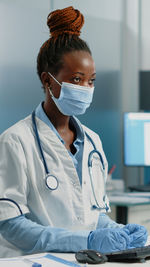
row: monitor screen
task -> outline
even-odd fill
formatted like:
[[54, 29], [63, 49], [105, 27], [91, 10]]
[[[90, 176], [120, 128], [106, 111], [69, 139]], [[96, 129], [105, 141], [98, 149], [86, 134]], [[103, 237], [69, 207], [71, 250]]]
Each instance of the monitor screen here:
[[150, 166], [150, 113], [146, 112], [130, 112], [124, 114], [124, 161], [125, 165], [130, 166]]

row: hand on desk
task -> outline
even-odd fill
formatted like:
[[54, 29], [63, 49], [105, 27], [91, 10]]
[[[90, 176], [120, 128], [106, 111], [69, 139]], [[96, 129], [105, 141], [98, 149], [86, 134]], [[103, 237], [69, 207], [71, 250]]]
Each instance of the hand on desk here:
[[92, 249], [100, 251], [102, 253], [106, 253], [106, 252], [110, 253], [114, 251], [130, 249], [131, 248], [138, 247], [142, 247], [146, 243], [147, 237], [148, 235], [146, 230], [145, 227], [139, 225], [133, 224], [129, 224], [121, 228], [117, 228], [113, 229], [109, 228], [98, 229], [90, 233], [88, 237], [88, 249]]
[[128, 224], [123, 228], [130, 237], [130, 248], [139, 247], [144, 246], [147, 240], [148, 236], [148, 235], [147, 231], [145, 227], [137, 224]]

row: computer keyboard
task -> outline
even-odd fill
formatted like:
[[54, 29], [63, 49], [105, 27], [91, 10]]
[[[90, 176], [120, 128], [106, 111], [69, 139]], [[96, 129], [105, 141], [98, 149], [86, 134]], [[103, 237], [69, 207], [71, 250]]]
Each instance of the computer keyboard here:
[[138, 260], [142, 260], [146, 258], [150, 257], [150, 245], [146, 246], [140, 248], [136, 248], [120, 251], [115, 252], [107, 254], [105, 254], [107, 257], [109, 262], [116, 261], [121, 261], [119, 262], [123, 261], [126, 262]]

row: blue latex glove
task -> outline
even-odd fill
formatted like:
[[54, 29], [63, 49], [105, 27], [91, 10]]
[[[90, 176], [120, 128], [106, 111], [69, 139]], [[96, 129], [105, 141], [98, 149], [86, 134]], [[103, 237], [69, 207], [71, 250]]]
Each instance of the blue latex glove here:
[[147, 240], [148, 236], [148, 235], [147, 231], [145, 227], [137, 224], [127, 224], [127, 225], [123, 227], [123, 228], [130, 237], [130, 243], [129, 248], [140, 247], [144, 246]]
[[123, 228], [104, 228], [102, 229], [98, 229], [90, 233], [88, 237], [88, 241], [87, 245], [88, 249], [92, 249], [100, 251], [102, 253], [109, 253], [115, 251], [124, 250], [128, 248], [130, 243], [130, 237], [127, 231], [122, 229]]

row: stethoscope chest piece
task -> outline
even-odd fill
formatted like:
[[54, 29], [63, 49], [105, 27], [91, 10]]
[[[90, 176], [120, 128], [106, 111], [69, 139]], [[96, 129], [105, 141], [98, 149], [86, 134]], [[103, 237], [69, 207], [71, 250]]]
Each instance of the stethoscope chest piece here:
[[57, 189], [58, 187], [58, 181], [56, 177], [50, 174], [47, 174], [45, 178], [45, 182], [47, 187], [48, 187], [48, 189], [52, 190], [52, 191]]

